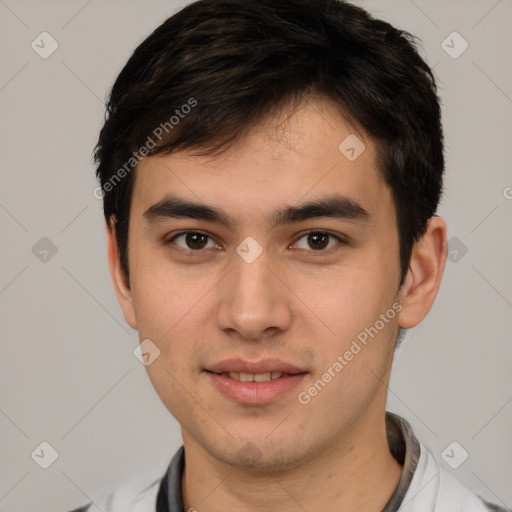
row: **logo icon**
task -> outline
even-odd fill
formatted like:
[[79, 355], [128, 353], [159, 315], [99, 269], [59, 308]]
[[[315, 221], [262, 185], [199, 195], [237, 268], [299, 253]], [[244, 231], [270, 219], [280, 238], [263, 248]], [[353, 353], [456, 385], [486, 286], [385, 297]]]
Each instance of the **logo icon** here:
[[253, 466], [261, 459], [262, 455], [261, 451], [252, 443], [248, 442], [237, 452], [237, 460], [242, 464], [246, 466]]
[[49, 442], [43, 441], [35, 448], [31, 454], [32, 459], [43, 469], [49, 468], [57, 459], [59, 455], [57, 451], [53, 447]]
[[448, 243], [448, 258], [452, 263], [457, 263], [468, 253], [468, 248], [460, 239], [456, 237], [452, 237]]
[[56, 254], [58, 249], [49, 238], [43, 236], [32, 248], [32, 252], [42, 263], [46, 263]]
[[31, 44], [32, 49], [43, 59], [49, 58], [57, 49], [59, 44], [48, 32], [44, 31], [34, 39]]
[[236, 251], [247, 263], [251, 263], [255, 261], [262, 253], [263, 249], [257, 241], [252, 237], [247, 237], [240, 243], [236, 249]]
[[350, 134], [339, 144], [338, 149], [349, 161], [354, 161], [365, 151], [365, 146], [363, 142], [354, 134]]
[[468, 459], [469, 455], [467, 451], [456, 441], [451, 442], [441, 454], [442, 459], [453, 469], [457, 469]]
[[151, 365], [160, 355], [160, 350], [156, 344], [149, 339], [145, 339], [134, 349], [133, 353], [138, 360], [145, 366]]
[[459, 58], [467, 49], [469, 45], [467, 41], [462, 37], [460, 33], [455, 31], [450, 34], [442, 41], [441, 46], [444, 51], [453, 59]]

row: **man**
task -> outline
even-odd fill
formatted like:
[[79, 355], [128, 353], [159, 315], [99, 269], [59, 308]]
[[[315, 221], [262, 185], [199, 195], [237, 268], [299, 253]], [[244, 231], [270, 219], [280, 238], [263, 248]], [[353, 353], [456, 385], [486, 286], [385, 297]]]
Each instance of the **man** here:
[[110, 271], [127, 324], [138, 330], [150, 380], [165, 406], [181, 425], [183, 442], [162, 479], [125, 486], [94, 504], [104, 511], [346, 511], [499, 511], [451, 477], [416, 438], [406, 420], [385, 411], [387, 383], [400, 330], [414, 327], [428, 314], [438, 292], [446, 259], [446, 224], [435, 212], [441, 195], [444, 166], [440, 109], [433, 73], [416, 51], [413, 37], [347, 3], [333, 0], [202, 0], [188, 6], [162, 24], [135, 51], [114, 84], [96, 152], [106, 223]]

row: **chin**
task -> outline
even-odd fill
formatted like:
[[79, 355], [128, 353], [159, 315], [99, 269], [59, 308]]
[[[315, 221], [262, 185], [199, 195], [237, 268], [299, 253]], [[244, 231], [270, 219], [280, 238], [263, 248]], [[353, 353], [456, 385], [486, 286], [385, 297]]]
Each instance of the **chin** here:
[[240, 442], [238, 451], [232, 452], [232, 444], [229, 450], [219, 452], [217, 447], [210, 453], [224, 463], [239, 469], [245, 469], [254, 472], [279, 472], [291, 470], [299, 466], [310, 457], [305, 453], [299, 453], [297, 450], [297, 445], [286, 447], [282, 445], [278, 448], [274, 445], [267, 443], [263, 440], [259, 441], [254, 441]]

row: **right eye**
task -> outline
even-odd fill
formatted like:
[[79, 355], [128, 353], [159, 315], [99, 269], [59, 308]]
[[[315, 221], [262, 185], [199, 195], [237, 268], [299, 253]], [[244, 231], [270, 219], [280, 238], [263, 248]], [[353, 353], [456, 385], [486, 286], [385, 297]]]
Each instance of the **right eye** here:
[[[210, 236], [204, 233], [196, 231], [184, 231], [175, 235], [165, 243], [175, 245], [184, 251], [190, 254], [192, 252], [202, 252], [203, 249], [214, 248], [218, 247], [213, 241]], [[208, 241], [209, 241], [214, 245], [208, 246]], [[176, 242], [180, 239], [180, 243]]]

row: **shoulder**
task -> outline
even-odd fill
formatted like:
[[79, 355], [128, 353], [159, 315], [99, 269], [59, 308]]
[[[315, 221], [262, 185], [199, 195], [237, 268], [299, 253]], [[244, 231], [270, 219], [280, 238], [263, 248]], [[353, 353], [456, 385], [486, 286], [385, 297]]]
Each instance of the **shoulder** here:
[[149, 477], [134, 479], [125, 483], [108, 493], [98, 497], [91, 502], [69, 512], [91, 512], [97, 510], [104, 512], [143, 512], [154, 512], [156, 506], [157, 496], [162, 477], [154, 477]]
[[485, 505], [486, 506], [488, 511], [493, 512], [512, 512], [512, 509], [508, 508], [503, 508], [499, 506], [492, 503], [485, 501], [487, 500], [482, 500]]
[[441, 512], [465, 512], [469, 511], [476, 512], [511, 512], [510, 510], [488, 502], [476, 493], [468, 488], [446, 469], [441, 467], [430, 452], [421, 444], [421, 451], [425, 461], [425, 467], [430, 468], [425, 473], [424, 477], [429, 473], [435, 477], [429, 480], [429, 486], [435, 495], [435, 510]]
[[481, 496], [469, 489], [445, 469], [440, 469], [439, 491], [438, 500], [443, 506], [440, 510], [455, 511], [463, 511], [467, 510], [487, 512], [510, 512], [510, 510], [484, 500]]
[[181, 477], [184, 465], [184, 449], [183, 444], [174, 455], [164, 474], [138, 477], [127, 482], [110, 492], [94, 499], [89, 503], [70, 512], [95, 512], [99, 509], [103, 512], [153, 512], [160, 509], [164, 503], [170, 500], [173, 504], [175, 510], [181, 510]]

